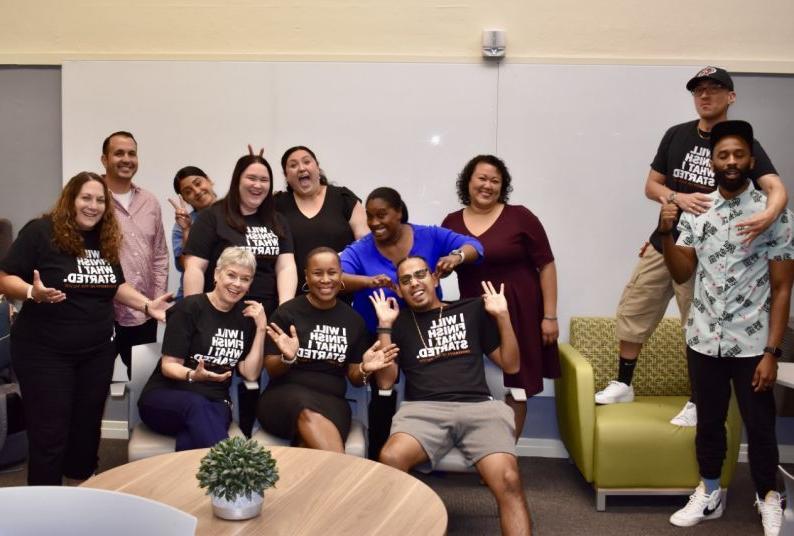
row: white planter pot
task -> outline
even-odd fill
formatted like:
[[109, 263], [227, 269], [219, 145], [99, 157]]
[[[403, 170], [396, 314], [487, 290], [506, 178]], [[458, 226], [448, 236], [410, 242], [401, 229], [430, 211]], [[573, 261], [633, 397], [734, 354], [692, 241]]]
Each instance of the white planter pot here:
[[252, 518], [258, 516], [261, 512], [264, 498], [263, 495], [254, 493], [249, 500], [244, 496], [238, 496], [235, 500], [230, 501], [222, 497], [218, 497], [213, 494], [211, 498], [213, 509], [213, 513], [218, 517], [229, 520], [243, 520]]

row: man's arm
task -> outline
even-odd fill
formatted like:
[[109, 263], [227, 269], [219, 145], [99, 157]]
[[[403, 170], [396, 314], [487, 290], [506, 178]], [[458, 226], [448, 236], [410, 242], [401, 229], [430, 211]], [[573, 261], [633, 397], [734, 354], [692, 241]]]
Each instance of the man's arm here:
[[[788, 322], [789, 315], [791, 288], [794, 281], [794, 260], [782, 260], [780, 261], [769, 261], [769, 269], [771, 296], [771, 306], [769, 316], [769, 327], [767, 343], [768, 347], [779, 347], [782, 342], [784, 331]], [[774, 385], [777, 374], [777, 358], [766, 352], [756, 368], [752, 384], [756, 392], [771, 389]]]
[[697, 265], [697, 259], [695, 251], [693, 247], [677, 246], [673, 240], [672, 235], [672, 230], [678, 215], [678, 207], [662, 198], [660, 201], [662, 204], [657, 232], [661, 235], [661, 241], [665, 263], [673, 279], [680, 284], [686, 282], [692, 277]]
[[167, 289], [169, 268], [169, 254], [164, 229], [158, 203], [157, 220], [155, 223], [155, 233], [152, 244], [153, 297], [159, 296], [165, 293]]
[[757, 178], [757, 182], [767, 196], [767, 200], [766, 209], [738, 223], [739, 234], [744, 236], [743, 243], [748, 244], [771, 225], [786, 207], [787, 201], [787, 192], [785, 187], [778, 175], [770, 173]]
[[711, 201], [707, 194], [697, 192], [689, 193], [681, 193], [675, 192], [665, 185], [666, 179], [665, 175], [651, 169], [646, 180], [645, 189], [645, 194], [648, 199], [659, 202], [663, 199], [666, 200], [670, 199], [671, 194], [675, 193], [673, 201], [679, 208], [687, 212], [697, 215], [703, 213], [710, 207]]

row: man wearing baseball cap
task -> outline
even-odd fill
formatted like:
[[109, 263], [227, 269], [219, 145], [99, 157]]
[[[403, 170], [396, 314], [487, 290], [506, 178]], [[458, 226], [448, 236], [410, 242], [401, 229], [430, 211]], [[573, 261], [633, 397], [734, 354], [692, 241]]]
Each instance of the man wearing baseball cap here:
[[[727, 119], [728, 108], [735, 100], [734, 84], [728, 72], [718, 67], [708, 66], [701, 70], [685, 84], [693, 97], [698, 119], [670, 127], [662, 139], [646, 180], [644, 195], [655, 202], [663, 199], [686, 213], [698, 216], [711, 207], [711, 194], [717, 186], [711, 166], [710, 135], [714, 125]], [[621, 297], [617, 312], [616, 337], [619, 341], [619, 362], [617, 379], [595, 395], [595, 403], [604, 404], [634, 401], [634, 392], [631, 381], [640, 350], [663, 317], [671, 298], [675, 295], [683, 325], [686, 320], [692, 298], [693, 284], [691, 280], [680, 283], [673, 281], [664, 263], [660, 237], [655, 230], [640, 251], [640, 259]], [[738, 229], [747, 245], [768, 228], [786, 206], [787, 198], [785, 188], [766, 154], [758, 142], [753, 141], [755, 166], [749, 175], [756, 187], [763, 189], [767, 196], [765, 209], [739, 222]], [[696, 426], [696, 392], [693, 388], [691, 399], [679, 413], [670, 420], [676, 426]]]
[[685, 507], [671, 516], [670, 523], [679, 526], [689, 526], [721, 516], [724, 508], [720, 479], [726, 448], [725, 421], [733, 387], [746, 429], [750, 470], [756, 489], [756, 502], [766, 536], [778, 536], [782, 520], [781, 497], [776, 488], [776, 475], [779, 456], [775, 431], [775, 404], [772, 389], [775, 383], [781, 342], [788, 321], [791, 289], [794, 278], [794, 214], [785, 209], [752, 243], [745, 244], [738, 229], [747, 218], [766, 210], [767, 198], [751, 186], [750, 177], [754, 162], [754, 139], [751, 125], [743, 121], [725, 121], [715, 125], [711, 131], [710, 141], [712, 165], [718, 189], [707, 195], [710, 208], [701, 214], [683, 213], [678, 222], [679, 237], [675, 243], [672, 233], [680, 212], [679, 207], [663, 198], [657, 233], [662, 242], [664, 259], [674, 281], [685, 282], [696, 273], [692, 306], [686, 326], [687, 356], [697, 398], [696, 452], [701, 481]]

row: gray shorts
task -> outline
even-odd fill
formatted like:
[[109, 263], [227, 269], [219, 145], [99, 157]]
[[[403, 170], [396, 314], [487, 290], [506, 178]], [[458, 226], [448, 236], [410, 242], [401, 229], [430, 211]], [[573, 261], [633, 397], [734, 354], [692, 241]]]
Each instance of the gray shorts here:
[[390, 434], [405, 433], [415, 438], [424, 449], [433, 468], [452, 447], [457, 447], [472, 466], [487, 455], [495, 453], [506, 453], [516, 456], [514, 432], [515, 426], [513, 410], [503, 401], [489, 400], [481, 402], [460, 402], [408, 401], [401, 404], [393, 419]]

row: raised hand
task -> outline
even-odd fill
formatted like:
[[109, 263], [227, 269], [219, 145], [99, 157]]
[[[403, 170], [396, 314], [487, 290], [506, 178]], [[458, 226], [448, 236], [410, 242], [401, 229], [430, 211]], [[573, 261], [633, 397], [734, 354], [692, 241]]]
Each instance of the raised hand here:
[[381, 341], [376, 341], [364, 354], [362, 358], [362, 370], [368, 374], [385, 368], [392, 364], [399, 352], [399, 348], [393, 343], [381, 348]]
[[242, 313], [245, 316], [253, 319], [255, 323], [257, 330], [265, 330], [267, 326], [267, 317], [263, 306], [258, 302], [254, 300], [245, 300], [244, 302], [246, 306]]
[[737, 223], [738, 234], [743, 236], [742, 244], [748, 245], [759, 235], [769, 227], [776, 219], [774, 211], [766, 209], [751, 216]]
[[168, 198], [169, 203], [171, 204], [175, 211], [175, 220], [177, 224], [184, 231], [190, 228], [192, 223], [192, 220], [186, 204], [180, 194], [176, 199]]
[[204, 360], [199, 358], [197, 367], [192, 375], [193, 381], [200, 381], [223, 382], [229, 379], [232, 373], [230, 370], [220, 374], [205, 369]]
[[498, 292], [495, 289], [493, 285], [490, 281], [482, 281], [481, 285], [484, 291], [483, 297], [485, 310], [491, 315], [495, 317], [505, 314], [509, 314], [506, 299], [504, 295], [504, 284], [502, 283]]
[[149, 302], [146, 310], [149, 316], [160, 322], [165, 322], [166, 318], [166, 312], [173, 304], [174, 293], [170, 292], [164, 294]]
[[382, 288], [372, 293], [369, 297], [369, 299], [373, 305], [377, 317], [379, 321], [379, 326], [384, 327], [391, 326], [396, 319], [399, 313], [399, 306], [396, 299], [393, 297], [386, 298], [385, 293]]
[[296, 357], [299, 347], [299, 340], [294, 325], [290, 325], [290, 334], [288, 334], [281, 329], [278, 325], [272, 322], [266, 327], [267, 334], [273, 341], [282, 353], [286, 359], [291, 360]]
[[38, 270], [34, 270], [33, 275], [33, 287], [31, 290], [31, 298], [37, 303], [58, 303], [64, 301], [66, 298], [66, 294], [62, 291], [57, 289], [44, 286], [41, 280], [40, 275]]
[[676, 222], [677, 216], [678, 218], [679, 209], [677, 205], [673, 203], [668, 203], [664, 197], [660, 197], [661, 207], [660, 212], [659, 223], [657, 228], [658, 232], [666, 234], [671, 232]]

